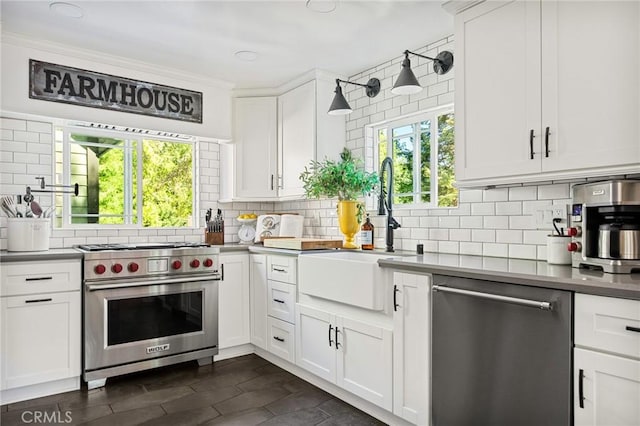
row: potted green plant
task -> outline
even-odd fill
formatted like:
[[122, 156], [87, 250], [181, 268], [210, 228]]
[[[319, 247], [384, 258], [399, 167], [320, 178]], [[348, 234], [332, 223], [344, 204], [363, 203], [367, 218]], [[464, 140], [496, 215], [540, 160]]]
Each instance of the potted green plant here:
[[372, 192], [377, 187], [379, 179], [376, 173], [370, 173], [365, 171], [361, 160], [353, 157], [352, 152], [345, 147], [340, 155], [340, 161], [325, 159], [321, 161], [311, 161], [300, 176], [307, 198], [314, 198], [326, 197], [331, 198], [337, 197], [339, 201], [337, 207], [340, 230], [345, 236], [344, 248], [357, 248], [355, 241], [355, 236], [359, 230], [363, 215], [364, 204], [358, 199]]

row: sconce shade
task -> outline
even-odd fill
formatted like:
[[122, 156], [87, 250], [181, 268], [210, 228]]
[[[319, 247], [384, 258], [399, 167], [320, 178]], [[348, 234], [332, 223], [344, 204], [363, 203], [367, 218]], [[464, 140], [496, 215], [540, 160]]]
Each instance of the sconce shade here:
[[328, 112], [329, 115], [344, 115], [349, 114], [353, 111], [350, 106], [346, 100], [342, 92], [341, 86], [337, 83], [335, 91], [334, 90], [335, 95]]
[[392, 89], [391, 88], [391, 93], [397, 95], [407, 95], [419, 93], [422, 89], [415, 75], [411, 69], [410, 64], [410, 60], [407, 58], [405, 58], [402, 63], [402, 67], [397, 79]]

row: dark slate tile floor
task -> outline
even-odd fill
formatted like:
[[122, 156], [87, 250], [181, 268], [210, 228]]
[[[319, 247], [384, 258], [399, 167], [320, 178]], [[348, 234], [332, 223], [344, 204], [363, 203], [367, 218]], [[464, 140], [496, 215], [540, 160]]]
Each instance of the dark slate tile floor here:
[[2, 406], [0, 412], [2, 426], [35, 424], [34, 413], [46, 413], [51, 421], [43, 424], [60, 424], [102, 426], [151, 425], [155, 426], [202, 425], [233, 425], [242, 426], [263, 425], [276, 426], [319, 425], [323, 426], [336, 425], [344, 426], [383, 425], [376, 419], [255, 355], [247, 355], [199, 367], [196, 362], [177, 365], [109, 379], [106, 387], [89, 391], [85, 389]]

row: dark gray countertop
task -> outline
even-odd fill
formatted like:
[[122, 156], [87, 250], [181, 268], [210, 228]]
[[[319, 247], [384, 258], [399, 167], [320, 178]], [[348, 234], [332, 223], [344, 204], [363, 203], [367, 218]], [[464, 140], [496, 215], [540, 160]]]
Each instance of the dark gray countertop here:
[[4, 250], [0, 252], [0, 262], [10, 262], [33, 261], [61, 260], [76, 259], [83, 259], [83, 253], [73, 248], [61, 248], [59, 249], [52, 249], [45, 251], [23, 252], [11, 252]]
[[392, 268], [400, 271], [437, 274], [463, 277], [550, 288], [555, 288], [584, 293], [605, 296], [640, 300], [640, 274], [610, 274], [597, 271], [573, 268], [569, 266], [551, 265], [541, 261], [477, 256], [429, 253], [423, 255], [399, 257], [379, 260], [378, 264], [384, 268]]

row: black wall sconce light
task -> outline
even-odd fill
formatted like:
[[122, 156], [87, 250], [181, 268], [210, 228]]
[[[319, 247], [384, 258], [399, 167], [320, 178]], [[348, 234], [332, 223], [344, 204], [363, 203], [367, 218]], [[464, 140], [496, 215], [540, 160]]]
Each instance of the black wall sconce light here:
[[433, 66], [434, 72], [439, 75], [445, 74], [453, 67], [454, 57], [452, 53], [448, 51], [444, 51], [440, 53], [434, 58], [422, 55], [411, 51], [405, 50], [404, 54], [405, 58], [402, 63], [402, 67], [397, 79], [391, 91], [392, 94], [397, 95], [405, 95], [419, 93], [422, 89], [417, 79], [411, 69], [409, 55], [410, 54], [434, 61]]
[[349, 114], [353, 111], [343, 95], [340, 83], [346, 83], [365, 87], [367, 96], [371, 98], [375, 97], [380, 91], [380, 81], [376, 78], [371, 78], [366, 84], [362, 84], [338, 79], [336, 79], [336, 84], [335, 95], [328, 112], [329, 115], [344, 115]]

